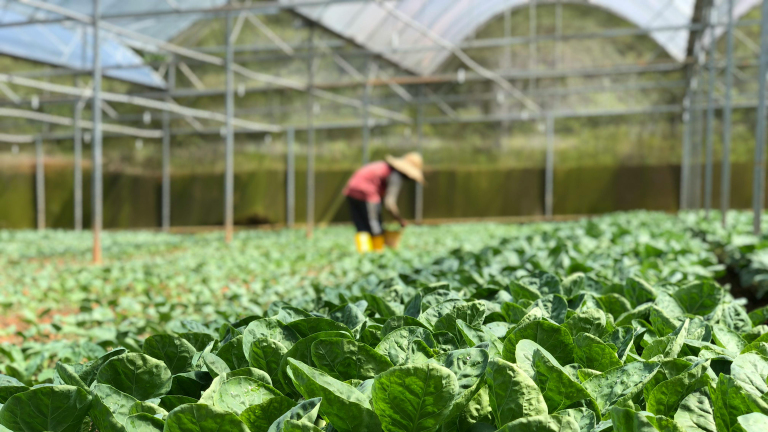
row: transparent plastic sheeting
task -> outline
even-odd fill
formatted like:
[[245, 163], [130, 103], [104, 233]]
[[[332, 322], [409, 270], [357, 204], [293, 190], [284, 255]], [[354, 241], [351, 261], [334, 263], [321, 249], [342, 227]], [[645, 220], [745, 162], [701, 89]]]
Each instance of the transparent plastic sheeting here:
[[[425, 32], [416, 30], [396, 17], [376, 0], [366, 2], [344, 3], [307, 7], [298, 7], [298, 12], [335, 32], [384, 57], [404, 68], [418, 74], [427, 75], [434, 73], [450, 55], [450, 51], [446, 49], [420, 50], [416, 48], [436, 45]], [[529, 0], [401, 0], [385, 2], [419, 23], [431, 33], [453, 44], [459, 44], [493, 18], [508, 8], [515, 9], [529, 6]], [[591, 0], [580, 2], [564, 1], [564, 3], [585, 3], [608, 11], [641, 28], [657, 28], [688, 25], [692, 19], [696, 0]], [[686, 55], [689, 33], [686, 29], [653, 32], [650, 36], [676, 60], [682, 61]], [[735, 0], [735, 17], [741, 16], [760, 3], [760, 0]], [[725, 22], [728, 3], [724, 0], [717, 0], [719, 21]], [[299, 4], [302, 0], [279, 0], [285, 4]]]
[[[493, 18], [508, 8], [515, 9], [529, 6], [529, 0], [412, 0], [386, 1], [389, 5], [411, 18], [428, 30], [428, 34], [416, 30], [393, 15], [375, 0], [346, 1], [315, 6], [299, 6], [307, 0], [278, 0], [285, 5], [295, 5], [298, 13], [382, 56], [405, 69], [423, 75], [433, 74], [451, 54], [446, 48], [422, 49], [438, 45], [428, 35], [434, 35], [453, 44], [459, 44]], [[53, 65], [77, 69], [92, 64], [92, 31], [79, 23], [38, 24], [0, 28], [0, 54], [8, 55]], [[151, 12], [165, 12], [177, 9], [210, 8], [225, 5], [227, 0], [102, 0], [102, 12], [107, 15], [134, 13], [144, 13], [141, 17], [115, 19], [111, 23], [160, 40], [170, 40], [198, 20], [206, 18], [203, 14], [177, 14], [152, 16]], [[692, 19], [695, 0], [589, 0], [584, 2], [613, 13], [641, 28], [657, 28], [688, 25]], [[130, 47], [154, 48], [143, 42], [131, 40], [105, 31], [102, 47], [102, 65], [106, 76], [151, 87], [164, 88], [166, 82]], [[56, 18], [60, 15], [10, 0], [0, 12], [0, 23]], [[686, 29], [653, 32], [650, 36], [674, 58], [680, 61], [685, 58], [689, 34]], [[82, 14], [92, 15], [93, 0], [46, 0], [51, 3]], [[735, 0], [735, 17], [742, 17], [761, 0]], [[727, 0], [716, 0], [716, 21], [726, 22]], [[724, 27], [718, 27], [717, 35], [724, 33]]]
[[[93, 32], [90, 26], [75, 22], [38, 24], [0, 28], [0, 55], [7, 55], [52, 65], [74, 69], [90, 69], [93, 61]], [[165, 81], [152, 68], [146, 65], [143, 58], [129, 47], [138, 46], [152, 50], [150, 46], [102, 30], [101, 55], [105, 76], [154, 88], [165, 88]], [[203, 17], [201, 14], [180, 14], [176, 15], [143, 16], [109, 21], [114, 24], [160, 40], [169, 40]], [[101, 12], [106, 15], [168, 11], [180, 8], [194, 8], [217, 7], [225, 4], [227, 0], [185, 0], [181, 1], [167, 0], [101, 0]], [[9, 0], [0, 11], [0, 23], [9, 23], [60, 18], [60, 15]], [[93, 0], [47, 0], [45, 1], [85, 15], [92, 15]]]

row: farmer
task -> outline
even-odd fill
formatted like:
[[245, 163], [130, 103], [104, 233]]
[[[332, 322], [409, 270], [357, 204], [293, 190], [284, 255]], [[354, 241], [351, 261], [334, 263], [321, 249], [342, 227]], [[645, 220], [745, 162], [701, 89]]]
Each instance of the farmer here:
[[397, 199], [404, 182], [410, 180], [420, 183], [424, 182], [422, 169], [423, 165], [422, 156], [416, 152], [410, 152], [399, 158], [387, 156], [384, 161], [378, 161], [370, 163], [357, 170], [349, 180], [343, 192], [349, 203], [353, 222], [357, 230], [356, 239], [357, 250], [362, 253], [373, 250], [380, 251], [384, 249], [385, 240], [382, 224], [382, 202], [387, 210], [399, 223], [403, 228], [407, 224], [400, 214], [397, 204]]

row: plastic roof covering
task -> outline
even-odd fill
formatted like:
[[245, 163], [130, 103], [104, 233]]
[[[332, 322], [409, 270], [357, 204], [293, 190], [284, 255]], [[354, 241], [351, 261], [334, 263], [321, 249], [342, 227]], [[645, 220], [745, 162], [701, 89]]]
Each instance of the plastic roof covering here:
[[[403, 67], [417, 74], [427, 75], [435, 72], [451, 53], [445, 49], [427, 51], [393, 52], [393, 48], [431, 45], [435, 45], [427, 36], [413, 29], [393, 16], [385, 9], [373, 2], [333, 4], [298, 8], [298, 12], [308, 18]], [[530, 0], [396, 0], [387, 3], [411, 17], [440, 37], [454, 44], [459, 44], [493, 18], [508, 8], [514, 9], [529, 6]], [[642, 28], [661, 27], [685, 25], [691, 22], [696, 0], [586, 0], [569, 2], [592, 5], [608, 11]], [[681, 61], [685, 58], [689, 34], [687, 30], [652, 32], [651, 37], [676, 60]], [[762, 0], [736, 0], [734, 16], [740, 17]], [[727, 3], [719, 0], [720, 18], [727, 14]], [[287, 5], [295, 0], [280, 0]]]
[[[8, 55], [53, 65], [75, 69], [88, 68], [93, 63], [92, 46], [93, 30], [76, 22], [57, 24], [40, 24], [0, 28], [0, 54]], [[140, 44], [102, 30], [101, 53], [104, 75], [114, 78], [155, 88], [165, 88], [166, 82], [150, 67], [145, 65], [142, 57], [129, 47]], [[201, 18], [200, 14], [181, 14], [143, 18], [128, 18], [112, 21], [112, 23], [157, 39], [167, 40], [173, 37]], [[102, 14], [114, 14], [173, 10], [178, 4], [173, 0], [102, 0]], [[54, 19], [61, 16], [54, 13], [38, 9], [16, 2], [8, 1], [0, 12], [0, 23], [19, 22], [29, 20]], [[45, 0], [50, 3], [87, 15], [92, 15], [93, 0]], [[214, 7], [224, 5], [227, 0], [184, 0], [179, 2], [185, 8]]]
[[[297, 7], [297, 12], [331, 30], [384, 57], [407, 70], [424, 75], [433, 74], [450, 55], [447, 50], [395, 51], [395, 47], [435, 46], [434, 42], [395, 18], [372, 0], [314, 6]], [[0, 53], [49, 64], [77, 69], [92, 64], [92, 31], [77, 23], [63, 23], [0, 28]], [[458, 44], [506, 9], [526, 7], [530, 0], [392, 0], [387, 2], [451, 43]], [[591, 0], [571, 1], [564, 2], [590, 4], [619, 16], [639, 27], [662, 27], [688, 24], [692, 18], [695, 0]], [[103, 31], [102, 63], [106, 76], [152, 87], [165, 88], [165, 82], [152, 68], [145, 66], [142, 57], [129, 47], [141, 46], [144, 50], [152, 47]], [[169, 40], [203, 17], [200, 13], [118, 19], [111, 23], [162, 40]], [[102, 12], [108, 14], [167, 11], [177, 8], [211, 8], [225, 5], [227, 0], [102, 0]], [[6, 1], [0, 12], [0, 23], [60, 17], [56, 14], [11, 1]], [[685, 57], [689, 33], [685, 30], [656, 32], [650, 35], [674, 58], [681, 61]], [[65, 8], [85, 14], [92, 14], [92, 0], [45, 0]], [[735, 0], [735, 18], [741, 17], [762, 0]], [[727, 2], [717, 0], [718, 22], [725, 21]], [[290, 5], [303, 0], [280, 0], [282, 4]], [[718, 36], [725, 30], [719, 27]]]

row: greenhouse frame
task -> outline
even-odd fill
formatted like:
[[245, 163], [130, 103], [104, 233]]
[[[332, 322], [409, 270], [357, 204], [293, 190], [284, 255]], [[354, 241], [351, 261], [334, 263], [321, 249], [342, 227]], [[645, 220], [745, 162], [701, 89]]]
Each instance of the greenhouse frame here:
[[[36, 206], [38, 230], [45, 228], [45, 178], [43, 140], [73, 143], [75, 158], [75, 229], [83, 229], [82, 149], [87, 140], [92, 145], [94, 261], [101, 262], [102, 198], [102, 146], [115, 135], [162, 141], [162, 229], [170, 229], [171, 137], [189, 134], [221, 135], [225, 141], [224, 223], [227, 242], [232, 238], [234, 226], [234, 157], [237, 134], [285, 134], [287, 144], [286, 225], [295, 223], [295, 131], [307, 133], [307, 235], [311, 237], [315, 218], [314, 146], [316, 130], [361, 129], [363, 162], [368, 162], [371, 128], [394, 123], [413, 126], [419, 151], [424, 124], [542, 122], [546, 135], [544, 215], [553, 217], [556, 121], [566, 118], [607, 117], [662, 113], [681, 115], [683, 131], [679, 209], [712, 208], [714, 123], [716, 111], [721, 111], [723, 152], [720, 199], [723, 220], [729, 207], [731, 118], [733, 109], [757, 108], [753, 180], [754, 231], [758, 234], [765, 193], [766, 81], [768, 70], [768, 1], [750, 0], [396, 0], [295, 0], [230, 2], [223, 0], [152, 1], [78, 0], [5, 0], [0, 18], [0, 54], [51, 66], [47, 70], [24, 73], [0, 73], [0, 90], [4, 95], [0, 116], [67, 127], [69, 132], [22, 134], [7, 130], [0, 134], [0, 142], [36, 145]], [[633, 89], [684, 86], [685, 98], [671, 104], [615, 109], [575, 109], [558, 105], [557, 98], [524, 91], [515, 81], [535, 81], [572, 76], [609, 77], [616, 75], [683, 71], [685, 82], [644, 81]], [[570, 70], [555, 63], [551, 68], [537, 63], [537, 44], [554, 43], [556, 54], [564, 41], [579, 39], [607, 39], [637, 35], [651, 37], [675, 62], [609, 66]], [[236, 110], [236, 97], [266, 89], [283, 89], [305, 96], [306, 123], [279, 124]], [[449, 103], [467, 95], [435, 94], [428, 84], [482, 82], [493, 84], [502, 112], [468, 116], [458, 113]], [[636, 26], [575, 34], [562, 32], [562, 5], [585, 4], [605, 10]], [[473, 59], [468, 49], [527, 45], [529, 55], [527, 69], [491, 70]], [[238, 57], [263, 54], [306, 61], [306, 75], [302, 81], [266, 73], [239, 64]], [[200, 20], [224, 19], [226, 24], [221, 46], [199, 49], [182, 46], [170, 40]], [[507, 24], [511, 11], [527, 9], [531, 31], [527, 37], [513, 36], [509, 23], [502, 38], [468, 40], [491, 19], [503, 15]], [[309, 29], [308, 41], [291, 45], [270, 29], [268, 17], [281, 11], [293, 12]], [[316, 122], [316, 100], [358, 109], [358, 122]], [[756, 80], [738, 71], [746, 66], [758, 66], [758, 93], [750, 100], [732, 100], [733, 79]], [[318, 57], [331, 58], [349, 77], [337, 82], [316, 82], [314, 63]], [[536, 30], [536, 10], [541, 5], [556, 6], [556, 33], [540, 35]], [[205, 110], [176, 103], [175, 97], [223, 96], [225, 103], [221, 110]], [[224, 88], [210, 88], [195, 78], [198, 67], [221, 68], [226, 77]], [[237, 39], [244, 26], [254, 26], [270, 40], [273, 46], [237, 45]], [[143, 125], [123, 121], [110, 104], [133, 106], [144, 110]], [[315, 28], [335, 34], [357, 48], [343, 51], [315, 37]], [[143, 87], [142, 92], [103, 92], [103, 77]], [[756, 65], [734, 59], [734, 44], [748, 44], [759, 59]], [[39, 112], [48, 103], [73, 105], [75, 114], [72, 118]], [[401, 101], [393, 109], [372, 97], [373, 88], [386, 88]], [[739, 28], [760, 25], [760, 41], [746, 40]], [[417, 185], [414, 219], [423, 219], [423, 190]], [[358, 69], [343, 57], [351, 55], [365, 58], [367, 70]], [[762, 6], [762, 20], [742, 20], [749, 11]], [[28, 99], [16, 94], [17, 87], [45, 93]], [[161, 114], [162, 129], [146, 128], [155, 112]], [[453, 58], [460, 66], [450, 75], [439, 68]], [[192, 88], [176, 88], [177, 72], [194, 84]], [[567, 87], [556, 90], [565, 95], [592, 91], [587, 88]], [[51, 77], [74, 77], [73, 86], [50, 82]], [[399, 73], [379, 73], [378, 63], [392, 65]], [[171, 128], [171, 119], [183, 119], [191, 128]], [[716, 42], [725, 39], [726, 56], [717, 56]], [[335, 89], [357, 89], [359, 98], [342, 94]], [[443, 115], [426, 117], [425, 107], [437, 108]], [[93, 107], [91, 120], [82, 119], [87, 103]]]

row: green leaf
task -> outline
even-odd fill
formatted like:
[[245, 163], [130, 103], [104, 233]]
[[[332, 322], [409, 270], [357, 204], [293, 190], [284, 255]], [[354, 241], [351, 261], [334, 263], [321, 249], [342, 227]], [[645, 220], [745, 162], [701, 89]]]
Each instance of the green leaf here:
[[656, 292], [647, 282], [630, 276], [626, 281], [623, 290], [622, 295], [635, 307], [647, 302], [655, 300], [656, 296]]
[[243, 340], [242, 345], [244, 354], [248, 356], [251, 350], [251, 345], [256, 338], [265, 337], [276, 341], [283, 345], [286, 349], [290, 349], [294, 343], [298, 341], [301, 337], [290, 327], [285, 325], [275, 318], [264, 318], [250, 322], [243, 333]]
[[[434, 330], [437, 332], [442, 331], [446, 331], [454, 336], [459, 341], [462, 337], [457, 327], [457, 320], [460, 320], [472, 326], [479, 326], [483, 324], [483, 320], [486, 314], [486, 307], [484, 303], [479, 301], [474, 301], [467, 303], [454, 304], [451, 309], [438, 318], [434, 323]], [[424, 315], [428, 315], [430, 311], [428, 310]], [[441, 308], [439, 305], [434, 308]]]
[[264, 372], [254, 368], [244, 368], [238, 370], [223, 374], [216, 377], [205, 391], [200, 398], [200, 403], [211, 405], [215, 405], [215, 397], [222, 385], [230, 379], [238, 377], [244, 377], [253, 379], [269, 386], [271, 386], [271, 378]]
[[0, 424], [14, 432], [78, 432], [82, 423], [90, 408], [92, 398], [86, 391], [78, 387], [63, 385], [39, 387], [11, 396], [0, 409]]
[[532, 301], [532, 302], [538, 300], [541, 296], [539, 291], [529, 286], [516, 281], [511, 281], [509, 285], [509, 291], [516, 301], [520, 300], [525, 299]]
[[290, 407], [269, 426], [268, 432], [279, 432], [285, 429], [286, 422], [294, 421], [304, 423], [312, 424], [316, 421], [321, 402], [321, 398], [315, 398], [303, 401], [297, 405]]
[[126, 419], [125, 426], [126, 432], [161, 432], [164, 430], [165, 422], [159, 418], [147, 413], [139, 413], [130, 416]]
[[317, 368], [325, 372], [336, 379], [343, 381], [354, 379], [364, 380], [372, 378], [394, 366], [389, 359], [365, 344], [348, 339], [332, 338], [323, 338], [312, 343], [311, 352], [312, 359]]
[[324, 432], [319, 428], [311, 423], [295, 421], [296, 420], [285, 420], [283, 431], [288, 432]]
[[295, 392], [292, 381], [287, 377], [288, 363], [288, 359], [296, 359], [309, 366], [314, 366], [311, 353], [312, 344], [318, 340], [326, 338], [335, 338], [352, 339], [348, 332], [322, 332], [313, 334], [296, 342], [283, 356], [280, 363], [278, 377], [279, 375], [279, 382], [283, 383], [284, 388], [290, 392]]
[[615, 368], [593, 377], [583, 383], [584, 389], [592, 395], [601, 411], [602, 414], [606, 414], [611, 407], [618, 402], [624, 400], [630, 400], [636, 396], [642, 394], [643, 386], [652, 378], [659, 368], [659, 363], [643, 362], [634, 362], [625, 365], [619, 368]]
[[166, 419], [164, 432], [249, 432], [245, 424], [235, 415], [229, 412], [210, 406], [202, 404], [189, 404], [180, 406], [169, 413]]
[[574, 341], [575, 348], [574, 357], [575, 361], [584, 367], [602, 372], [606, 371], [613, 368], [622, 366], [622, 363], [617, 356], [614, 350], [598, 338], [588, 333], [582, 333], [577, 335]]
[[253, 405], [247, 408], [240, 414], [240, 418], [246, 425], [251, 432], [266, 432], [274, 422], [284, 414], [293, 408], [296, 404], [293, 400], [284, 396], [276, 396], [265, 401], [259, 404]]
[[415, 318], [408, 316], [393, 316], [388, 319], [384, 324], [381, 333], [382, 338], [393, 331], [400, 328], [405, 327], [421, 327], [430, 330], [427, 326], [419, 320]]
[[288, 362], [289, 368], [289, 377], [305, 399], [322, 398], [322, 402], [320, 410], [321, 415], [332, 424], [334, 428], [342, 432], [354, 432], [363, 430], [375, 432], [381, 429], [381, 425], [377, 416], [371, 408], [367, 397], [351, 386], [340, 381], [334, 379], [328, 375], [301, 362], [291, 358]]
[[687, 318], [675, 331], [668, 335], [654, 340], [643, 352], [641, 358], [645, 360], [656, 360], [676, 358], [680, 352], [685, 342], [690, 321]]
[[448, 415], [455, 398], [459, 393], [458, 383], [454, 374], [445, 367], [434, 364], [420, 364], [395, 367], [377, 376], [374, 381], [372, 402], [374, 409], [380, 420], [384, 432], [402, 432], [431, 431], [437, 428]]
[[572, 335], [578, 335], [582, 333], [587, 333], [597, 337], [601, 338], [605, 335], [607, 323], [605, 314], [602, 310], [596, 309], [590, 309], [576, 313], [571, 316], [562, 326]]
[[[88, 387], [80, 378], [73, 367], [60, 362], [57, 362], [55, 369], [58, 375], [65, 384], [74, 386], [88, 390]], [[8, 391], [12, 391], [13, 386], [0, 386], [0, 403], [4, 403], [11, 394], [4, 396]], [[27, 388], [25, 385], [23, 388]], [[2, 384], [1, 380], [0, 384]]]
[[571, 378], [564, 370], [557, 365], [551, 362], [548, 357], [541, 352], [541, 350], [536, 350], [533, 354], [533, 365], [535, 373], [533, 379], [541, 391], [550, 413], [554, 413], [571, 405], [571, 404], [591, 397], [590, 393], [585, 390], [580, 383]]
[[232, 412], [239, 415], [248, 407], [254, 405], [259, 404], [273, 397], [282, 396], [282, 394], [271, 386], [264, 383], [248, 377], [235, 377], [227, 380], [221, 384], [214, 397], [214, 406], [221, 409]]
[[283, 356], [287, 353], [287, 349], [278, 341], [264, 337], [256, 337], [251, 344], [251, 350], [248, 357], [250, 366], [254, 367], [263, 371], [269, 375], [273, 383], [280, 383], [279, 379], [280, 363]]
[[139, 400], [145, 400], [162, 396], [167, 393], [171, 385], [171, 373], [167, 366], [162, 362], [144, 354], [134, 353], [130, 353], [109, 359], [97, 374], [97, 382], [107, 384], [122, 392], [130, 395]]
[[755, 395], [760, 396], [768, 392], [768, 385], [765, 380], [768, 379], [768, 358], [762, 356], [756, 353], [747, 353], [739, 355], [735, 358], [731, 365], [731, 375], [734, 379], [738, 380], [745, 389], [754, 393]]
[[630, 409], [619, 407], [613, 407], [611, 410], [611, 418], [615, 432], [658, 432], [658, 431], [651, 422], [646, 414], [636, 412]]
[[125, 419], [131, 414], [130, 409], [138, 401], [135, 398], [118, 390], [111, 386], [103, 384], [95, 384], [92, 390], [93, 400], [90, 415], [94, 423], [100, 431], [108, 432], [113, 431], [121, 431], [124, 427]]
[[737, 333], [730, 329], [719, 324], [713, 325], [713, 338], [715, 343], [719, 346], [731, 352], [735, 355], [741, 352], [748, 344]]
[[517, 419], [501, 428], [496, 432], [579, 432], [579, 426], [574, 419], [556, 415], [552, 416], [546, 415], [529, 417]]
[[[393, 331], [385, 336], [375, 349], [379, 353], [387, 357], [396, 366], [409, 363], [414, 356], [414, 352], [424, 353], [422, 344], [429, 348], [435, 347], [435, 342], [430, 331], [424, 328], [418, 327], [403, 327]], [[421, 346], [417, 342], [422, 342]], [[431, 357], [426, 353], [427, 357]]]
[[677, 411], [679, 405], [686, 396], [694, 391], [706, 386], [710, 382], [710, 377], [706, 375], [710, 362], [708, 361], [701, 361], [681, 374], [659, 384], [654, 388], [646, 402], [648, 411], [658, 416], [660, 415], [670, 417]]
[[466, 391], [475, 385], [485, 373], [489, 359], [489, 354], [485, 349], [469, 348], [444, 353], [435, 357], [431, 361], [441, 365], [449, 369], [455, 375], [459, 388], [459, 392]]
[[171, 395], [167, 395], [160, 398], [159, 406], [169, 412], [178, 407], [182, 405], [189, 404], [193, 404], [199, 401], [196, 399], [185, 396]]
[[352, 332], [343, 324], [327, 318], [317, 317], [310, 317], [292, 321], [286, 325], [294, 331], [300, 338], [304, 338], [316, 333], [332, 331], [341, 331], [349, 333], [352, 337]]
[[738, 417], [738, 423], [741, 428], [746, 432], [763, 432], [768, 430], [768, 416], [760, 413], [751, 413]]
[[231, 369], [227, 363], [222, 359], [216, 355], [211, 353], [205, 353], [202, 357], [207, 371], [215, 378], [223, 374], [227, 373], [231, 371]]
[[722, 301], [724, 290], [715, 281], [698, 281], [675, 291], [672, 296], [687, 313], [694, 315], [704, 316], [712, 313]]
[[546, 415], [548, 411], [546, 403], [541, 392], [532, 379], [515, 364], [497, 358], [490, 361], [486, 372], [486, 381], [488, 386], [490, 402], [497, 428], [501, 428], [505, 424], [523, 417]]
[[173, 375], [186, 372], [191, 371], [193, 366], [192, 360], [196, 353], [195, 348], [187, 341], [182, 338], [166, 334], [151, 336], [145, 340], [143, 347], [143, 353], [164, 362]]
[[529, 310], [538, 307], [544, 312], [544, 316], [558, 324], [561, 325], [565, 322], [568, 309], [568, 305], [566, 300], [563, 296], [556, 294], [549, 294], [535, 301], [529, 308]]
[[192, 397], [198, 400], [203, 390], [210, 386], [212, 380], [211, 375], [207, 372], [198, 371], [194, 372], [189, 372], [172, 376], [171, 387], [167, 394], [172, 395], [179, 395]]
[[129, 415], [137, 414], [142, 413], [146, 413], [154, 416], [158, 415], [161, 417], [167, 417], [168, 411], [157, 405], [147, 402], [137, 401], [130, 407], [129, 411]]
[[354, 304], [347, 303], [336, 308], [329, 313], [329, 318], [344, 325], [353, 331], [360, 328], [366, 321], [366, 318], [363, 312]]
[[517, 344], [522, 340], [527, 339], [536, 343], [546, 350], [561, 364], [568, 364], [573, 363], [574, 346], [572, 338], [570, 334], [565, 328], [551, 322], [542, 320], [535, 320], [519, 326], [512, 330], [504, 342], [503, 351], [503, 358], [508, 361], [513, 362], [515, 359], [515, 352]]
[[595, 427], [597, 423], [596, 414], [592, 411], [586, 408], [573, 408], [559, 411], [557, 415], [563, 417], [567, 417], [575, 421], [578, 425], [580, 432], [591, 432]]
[[686, 396], [680, 404], [677, 411], [674, 416], [674, 420], [687, 432], [717, 432], [712, 404], [707, 389], [701, 389]]
[[250, 365], [243, 346], [243, 336], [241, 335], [235, 337], [225, 344], [220, 347], [216, 354], [220, 358], [226, 363], [230, 370], [235, 370], [251, 366]]
[[761, 412], [768, 415], [765, 404], [755, 397], [741, 386], [738, 381], [728, 375], [720, 374], [718, 378], [716, 386], [712, 383], [709, 384], [709, 391], [712, 401], [716, 426], [718, 432], [726, 432], [734, 430], [737, 426], [738, 417], [755, 412]]
[[[17, 379], [6, 375], [0, 375], [0, 404], [4, 404], [10, 397], [16, 394], [29, 390], [29, 387], [25, 385]], [[73, 385], [68, 383], [66, 384]]]

